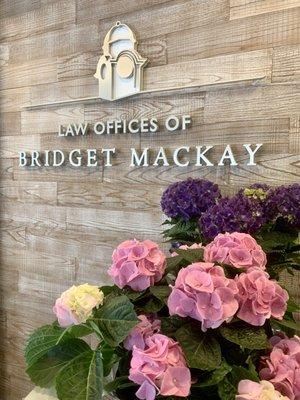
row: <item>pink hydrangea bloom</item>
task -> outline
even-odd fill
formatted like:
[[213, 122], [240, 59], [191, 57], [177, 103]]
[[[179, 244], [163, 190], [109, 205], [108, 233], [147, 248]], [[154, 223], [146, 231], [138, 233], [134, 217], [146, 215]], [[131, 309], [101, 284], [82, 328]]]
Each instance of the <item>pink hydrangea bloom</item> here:
[[249, 269], [248, 273], [243, 273], [235, 278], [238, 288], [238, 293], [237, 298], [239, 302], [239, 310], [237, 316], [242, 320], [254, 326], [263, 326], [266, 320], [272, 317], [279, 319], [282, 319], [285, 313], [287, 306], [287, 302], [289, 298], [287, 291], [282, 288], [277, 282], [269, 279], [269, 275], [265, 272], [259, 269]]
[[164, 335], [160, 334], [154, 334], [145, 339], [145, 348], [143, 349], [134, 346], [133, 349], [129, 379], [141, 386], [135, 395], [140, 399], [145, 400], [154, 400], [157, 394], [164, 396], [170, 396], [185, 397], [189, 395], [191, 384], [191, 375], [186, 363], [182, 350], [178, 343]]
[[[190, 246], [186, 245], [182, 245], [178, 247], [180, 250], [184, 250], [203, 249], [206, 247], [202, 246], [202, 243], [199, 244], [195, 243]], [[172, 257], [177, 256], [179, 255], [175, 252], [177, 251], [173, 251], [171, 255]]]
[[270, 382], [264, 381], [259, 382], [255, 382], [248, 380], [243, 380], [239, 382], [238, 391], [238, 395], [236, 396], [236, 400], [288, 400], [288, 397], [282, 396], [279, 392], [275, 390], [274, 386]]
[[124, 342], [124, 347], [128, 350], [132, 350], [134, 346], [143, 350], [145, 349], [145, 339], [154, 334], [160, 332], [161, 326], [160, 320], [155, 319], [151, 321], [151, 319], [145, 315], [141, 315], [137, 318], [141, 321], [133, 329], [127, 337]]
[[300, 400], [300, 339], [297, 335], [290, 339], [285, 337], [283, 339], [277, 336], [271, 339], [271, 343], [273, 347], [269, 357], [262, 358], [263, 367], [260, 372], [260, 377], [271, 382], [275, 387], [279, 391], [290, 399], [293, 400]]
[[207, 262], [217, 262], [231, 265], [237, 268], [250, 269], [248, 268], [256, 267], [264, 270], [267, 262], [266, 255], [261, 247], [251, 235], [243, 233], [236, 232], [232, 233], [218, 234], [213, 241], [205, 247], [204, 254], [204, 260]]
[[212, 263], [206, 263], [201, 262], [194, 263], [185, 268], [182, 268], [179, 272], [174, 286], [168, 300], [168, 304], [170, 315], [178, 315], [182, 317], [190, 317], [202, 322], [202, 330], [205, 331], [209, 328], [217, 328], [225, 321], [229, 322], [238, 310], [238, 302], [235, 297], [238, 291], [234, 280], [226, 278], [223, 268]]
[[160, 251], [157, 244], [149, 240], [145, 240], [141, 242], [134, 239], [123, 242], [114, 251], [112, 257], [113, 263], [107, 272], [112, 278], [114, 282], [118, 287], [123, 288], [127, 285], [136, 291], [142, 291], [153, 285], [161, 279], [165, 270], [166, 258], [162, 251]]

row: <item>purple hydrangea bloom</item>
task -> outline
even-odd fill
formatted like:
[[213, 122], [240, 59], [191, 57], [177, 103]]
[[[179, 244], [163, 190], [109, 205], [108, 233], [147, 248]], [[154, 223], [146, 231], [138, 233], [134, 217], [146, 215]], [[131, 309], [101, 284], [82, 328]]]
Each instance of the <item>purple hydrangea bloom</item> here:
[[187, 178], [187, 180], [171, 184], [164, 192], [161, 201], [161, 206], [164, 213], [171, 218], [181, 217], [186, 221], [194, 217], [198, 217], [209, 208], [215, 204], [217, 200], [221, 198], [221, 195], [218, 186], [212, 182], [207, 180]]
[[266, 212], [268, 219], [275, 222], [277, 218], [281, 217], [290, 225], [296, 228], [300, 228], [300, 184], [294, 184], [289, 186], [281, 186], [277, 188], [272, 189], [269, 194], [266, 201]]
[[199, 218], [199, 225], [201, 230], [206, 238], [212, 239], [220, 233], [225, 233], [240, 232], [252, 234], [259, 231], [266, 220], [264, 215], [263, 208], [260, 203], [249, 198], [240, 193], [230, 198], [221, 199], [218, 204], [211, 207]]

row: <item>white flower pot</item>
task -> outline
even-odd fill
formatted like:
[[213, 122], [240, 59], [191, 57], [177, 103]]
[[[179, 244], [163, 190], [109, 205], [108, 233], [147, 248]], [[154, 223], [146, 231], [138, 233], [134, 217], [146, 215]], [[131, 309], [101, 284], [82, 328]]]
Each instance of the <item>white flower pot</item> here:
[[28, 394], [29, 395], [22, 400], [58, 400], [53, 389], [45, 389], [37, 387], [35, 389]]
[[[42, 389], [44, 388], [35, 387], [35, 389], [30, 392], [27, 397], [26, 397], [22, 400], [59, 400], [56, 396], [55, 391], [54, 389]], [[118, 400], [116, 397], [109, 395], [105, 395], [102, 400]]]

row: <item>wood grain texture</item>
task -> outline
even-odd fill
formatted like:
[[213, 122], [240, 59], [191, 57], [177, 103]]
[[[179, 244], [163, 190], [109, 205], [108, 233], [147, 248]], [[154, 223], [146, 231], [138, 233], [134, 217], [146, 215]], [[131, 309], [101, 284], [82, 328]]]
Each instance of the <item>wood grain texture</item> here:
[[[251, 81], [271, 79], [271, 71], [272, 55], [270, 50], [260, 50], [256, 51], [229, 55], [172, 64], [161, 65], [147, 68], [145, 72], [145, 77], [144, 90], [149, 92], [174, 89], [182, 89], [186, 87], [199, 87], [199, 86]], [[30, 100], [27, 105], [35, 105], [97, 96], [97, 88], [94, 77], [76, 77], [81, 75], [77, 68], [82, 71], [80, 62], [76, 67], [77, 60], [71, 61], [71, 65], [74, 61], [76, 66], [72, 65], [67, 66], [65, 72], [60, 71], [58, 75], [60, 78], [58, 83], [52, 84], [47, 83], [33, 86], [30, 91]], [[63, 77], [65, 73], [71, 78], [66, 81]], [[51, 75], [47, 74], [48, 79], [51, 80]], [[202, 70], [201, 76], [197, 71]], [[75, 74], [76, 78], [72, 79]]]
[[146, 8], [152, 8], [157, 5], [163, 4], [168, 2], [170, 0], [142, 0], [130, 2], [126, 0], [116, 0], [112, 2], [109, 0], [87, 0], [83, 3], [81, 0], [77, 0], [77, 18], [79, 22], [82, 22], [93, 19], [100, 20], [105, 18], [114, 17], [119, 18], [120, 15], [130, 12], [142, 10]]
[[227, 95], [225, 98], [223, 92], [214, 91], [207, 94], [204, 115], [205, 122], [240, 120], [244, 119], [246, 114], [248, 119], [267, 118], [271, 118], [276, 115], [276, 117], [287, 117], [299, 112], [300, 104], [300, 84], [281, 84], [279, 85], [269, 85], [244, 89], [231, 89], [227, 91]]
[[[247, 53], [243, 53], [209, 58], [166, 65], [148, 69], [145, 74], [145, 90], [174, 89], [196, 86], [233, 82], [261, 79], [268, 79], [271, 69], [271, 52], [262, 50]], [[198, 74], [201, 69], [202, 73]]]
[[22, 107], [26, 106], [26, 105], [30, 104], [30, 87], [18, 87], [16, 88], [8, 89], [0, 91], [1, 100], [0, 105], [1, 103], [2, 112], [20, 112]]
[[52, 133], [55, 138], [59, 140], [57, 137], [59, 125], [65, 126], [68, 124], [80, 123], [84, 121], [84, 108], [79, 106], [71, 106], [73, 107], [53, 108], [44, 108], [41, 110], [21, 111], [21, 134], [30, 134], [29, 135], [33, 133], [37, 134], [41, 134]]
[[[289, 152], [289, 146], [288, 140], [290, 137], [290, 119], [277, 119], [261, 120], [257, 120], [253, 120], [229, 122], [218, 122], [210, 124], [196, 123], [190, 129], [183, 132], [172, 132], [164, 131], [159, 133], [159, 145], [169, 149], [173, 149], [180, 146], [186, 146], [186, 144], [199, 145], [218, 145], [222, 151], [227, 144], [236, 145], [235, 154], [240, 155], [243, 151], [241, 146], [245, 141], [246, 136], [249, 143], [260, 143], [262, 135], [264, 139], [263, 149], [266, 153], [279, 154], [284, 151]], [[149, 146], [155, 148], [157, 147], [157, 138], [149, 138], [145, 133], [141, 137], [141, 148]]]
[[21, 121], [21, 113], [19, 112], [3, 112], [1, 113], [0, 126], [0, 135], [19, 135], [20, 133]]
[[15, 160], [11, 158], [9, 159], [5, 158], [1, 158], [0, 161], [0, 179], [12, 179], [13, 177], [14, 162]]
[[274, 48], [273, 63], [272, 78], [272, 82], [288, 82], [299, 83], [300, 79], [300, 48], [299, 44], [294, 46], [289, 46], [279, 47], [275, 49]]
[[9, 48], [8, 44], [0, 44], [0, 66], [1, 68], [6, 65], [8, 64], [9, 58]]
[[[172, 32], [178, 32], [189, 27], [189, 29], [196, 29], [200, 26], [204, 26], [228, 19], [228, 0], [222, 0], [205, 1], [191, 0], [187, 1], [183, 0], [176, 0], [166, 3], [164, 3], [157, 7], [147, 8], [139, 11], [126, 13], [122, 16], [131, 27], [137, 32], [140, 39], [163, 35]], [[111, 26], [115, 24], [115, 18], [107, 18], [99, 21], [100, 33], [101, 42], [103, 40], [106, 33]]]
[[9, 200], [24, 203], [42, 203], [55, 205], [57, 202], [57, 183], [55, 182], [48, 183], [38, 182], [30, 182], [32, 183], [25, 182], [6, 180], [1, 180], [0, 185], [0, 195], [3, 200], [7, 201]]
[[195, 29], [191, 29], [188, 25], [180, 34], [180, 39], [175, 31], [167, 34], [168, 60], [169, 63], [174, 63], [225, 54], [237, 53], [241, 52], [282, 46], [299, 44], [300, 27], [299, 23], [300, 15], [300, 7], [276, 12], [236, 20], [214, 21], [209, 28], [201, 25]]
[[291, 8], [299, 7], [299, 1], [297, 0], [237, 0], [230, 0], [230, 19], [243, 18], [265, 13], [269, 13], [283, 10]]
[[0, 38], [12, 40], [30, 36], [59, 28], [66, 24], [75, 22], [75, 4], [74, 0], [68, 1], [62, 0], [46, 6], [21, 14], [3, 18], [0, 19]]
[[[101, 284], [110, 283], [107, 274], [112, 252], [119, 242], [132, 237], [157, 241], [166, 252], [169, 246], [162, 243], [161, 233], [163, 217], [159, 205], [161, 194], [169, 184], [190, 176], [209, 179], [219, 184], [223, 193], [233, 195], [243, 186], [259, 181], [273, 186], [300, 181], [300, 92], [299, 83], [300, 9], [298, 0], [69, 0], [0, 0], [0, 112], [0, 290], [1, 294], [0, 315], [0, 400], [17, 400], [26, 395], [32, 386], [24, 371], [23, 349], [28, 334], [38, 326], [53, 321], [52, 305], [61, 292], [73, 284], [86, 283]], [[98, 96], [98, 84], [93, 76], [106, 32], [118, 20], [127, 23], [136, 33], [141, 54], [149, 59], [145, 74], [145, 89], [154, 91], [114, 102], [98, 101], [82, 102], [81, 98]], [[151, 158], [162, 145], [171, 161], [174, 148], [181, 146], [216, 145], [209, 154], [214, 162], [218, 159], [226, 144], [231, 144], [239, 163], [239, 167], [196, 167], [192, 164], [181, 169], [173, 165], [162, 167], [129, 167], [131, 147], [138, 149], [151, 147]], [[111, 168], [100, 165], [96, 168], [63, 166], [59, 168], [19, 168], [18, 151], [60, 148], [66, 152], [77, 147], [83, 149], [90, 148], [115, 147], [119, 150]], [[157, 117], [160, 128], [156, 134], [121, 134], [58, 139], [58, 124], [76, 123]], [[168, 132], [163, 123], [169, 115], [191, 114], [193, 123], [187, 131]], [[265, 143], [257, 155], [257, 165], [249, 168], [242, 143]], [[299, 298], [299, 275], [293, 279], [282, 277], [295, 298]], [[25, 106], [75, 100], [73, 103], [28, 110]]]
[[[99, 58], [100, 50], [97, 51], [71, 54], [71, 55], [58, 58], [57, 73], [58, 81], [68, 80], [87, 76], [88, 77], [93, 76]], [[148, 66], [164, 65], [167, 63], [166, 54], [166, 39], [163, 37], [144, 39], [139, 46], [139, 52], [142, 54], [147, 54], [148, 62]]]
[[13, 174], [13, 179], [18, 181], [49, 182], [71, 182], [84, 183], [88, 182], [92, 183], [103, 182], [103, 169], [101, 165], [96, 168], [89, 168], [84, 166], [79, 169], [68, 165], [63, 167], [53, 168], [55, 167], [41, 168], [31, 167], [23, 168], [19, 168], [19, 163], [18, 159], [13, 159], [13, 167], [4, 164], [3, 175], [5, 176], [9, 174]]
[[189, 94], [183, 93], [179, 94], [175, 97], [167, 93], [163, 95], [155, 94], [151, 94], [140, 99], [139, 98], [121, 99], [117, 103], [103, 102], [100, 107], [96, 104], [84, 105], [84, 117], [87, 122], [106, 121], [113, 118], [125, 119], [129, 120], [132, 119], [149, 118], [156, 116], [161, 127], [167, 117], [171, 115], [190, 114], [193, 119], [193, 123], [200, 124], [203, 119], [204, 93], [200, 92]]
[[53, 83], [57, 81], [57, 69], [56, 60], [50, 59], [43, 59], [41, 60], [37, 60], [33, 62], [20, 63], [12, 65], [8, 65], [1, 69], [1, 88], [5, 89], [30, 86], [37, 85], [45, 83]]
[[[43, 84], [29, 87], [29, 93], [27, 99], [26, 106], [41, 104], [46, 104], [55, 102], [66, 101], [81, 99], [87, 97], [97, 97], [99, 90], [95, 82], [95, 77], [83, 77], [75, 79], [65, 80], [50, 84]], [[98, 104], [103, 102], [99, 101]]]
[[23, 14], [30, 11], [40, 8], [41, 4], [41, 0], [2, 0], [1, 3], [0, 7], [1, 13], [1, 18], [12, 16], [15, 16], [19, 14]]
[[38, 35], [25, 37], [8, 43], [11, 62], [15, 63], [29, 61], [36, 59], [40, 59], [59, 56], [63, 57], [73, 53], [100, 50], [101, 46], [101, 42], [99, 41], [98, 24], [95, 23], [78, 25], [72, 24], [66, 27], [64, 26], [60, 29], [42, 33]]
[[71, 207], [103, 209], [122, 210], [138, 210], [145, 211], [152, 210], [158, 206], [161, 196], [163, 192], [163, 188], [157, 185], [151, 184], [147, 185], [131, 184], [123, 184], [121, 193], [118, 188], [118, 187], [109, 183], [83, 183], [79, 185], [73, 182], [58, 182], [57, 192], [57, 200], [59, 205]]
[[24, 149], [29, 151], [34, 150], [40, 150], [40, 137], [32, 135], [31, 136], [27, 135], [25, 139], [20, 136], [4, 136], [0, 137], [0, 157], [5, 158], [18, 158], [18, 152]]
[[296, 115], [292, 117], [291, 116], [290, 125], [289, 145], [289, 151], [295, 153], [299, 153], [300, 151], [300, 115]]

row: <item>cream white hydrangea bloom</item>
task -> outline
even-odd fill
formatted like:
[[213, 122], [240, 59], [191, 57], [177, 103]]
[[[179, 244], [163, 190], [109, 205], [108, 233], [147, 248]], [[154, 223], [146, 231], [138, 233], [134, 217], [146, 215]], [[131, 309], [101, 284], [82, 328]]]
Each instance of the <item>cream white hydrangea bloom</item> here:
[[104, 296], [103, 292], [96, 286], [88, 284], [82, 284], [84, 285], [74, 286], [62, 293], [61, 297], [56, 300], [53, 310], [57, 317], [60, 326], [65, 327], [72, 325], [77, 325], [85, 322], [91, 315], [94, 308], [99, 306], [103, 304]]
[[260, 381], [259, 383], [248, 380], [243, 380], [239, 382], [238, 391], [238, 395], [236, 396], [236, 400], [290, 400], [285, 396], [281, 395], [274, 387], [273, 384], [267, 381]]

